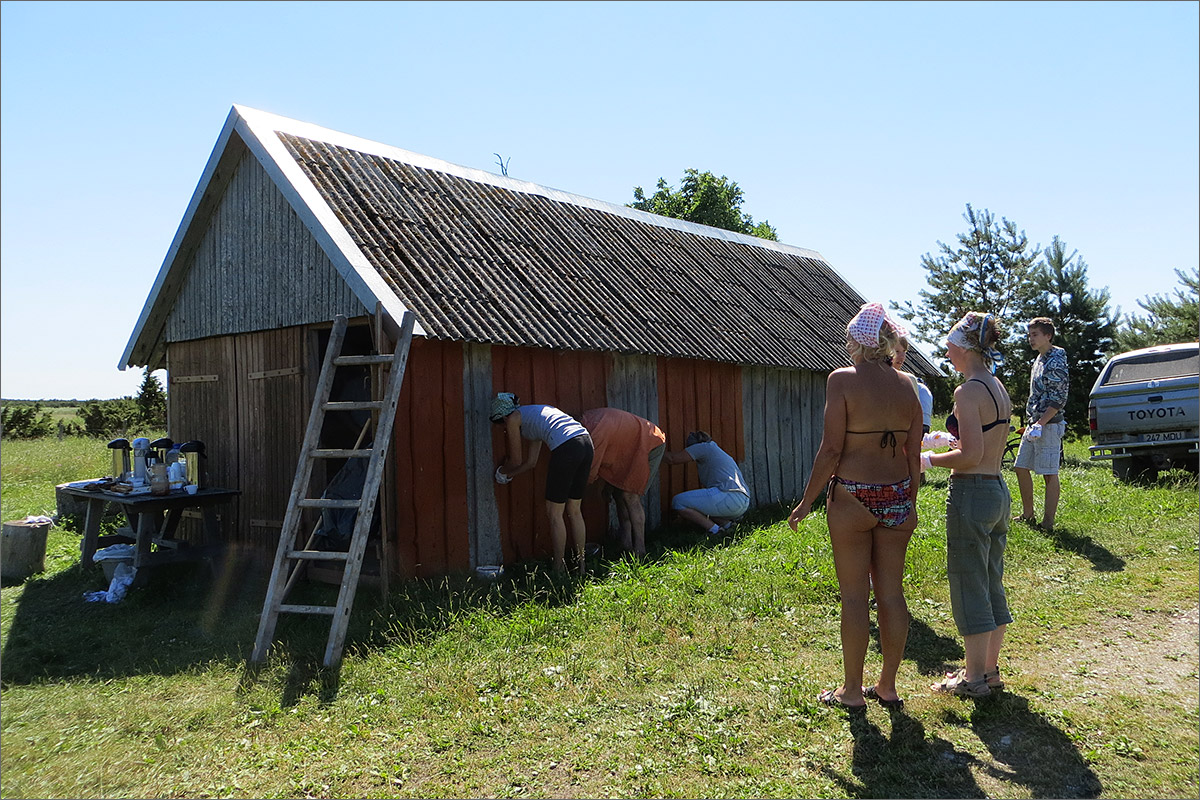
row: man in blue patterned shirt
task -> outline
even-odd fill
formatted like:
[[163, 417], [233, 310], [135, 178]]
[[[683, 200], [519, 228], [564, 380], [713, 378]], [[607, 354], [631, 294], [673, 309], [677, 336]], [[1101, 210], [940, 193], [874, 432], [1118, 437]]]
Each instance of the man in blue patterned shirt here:
[[1027, 328], [1030, 347], [1038, 353], [1031, 370], [1029, 399], [1026, 408], [1026, 427], [1014, 465], [1018, 480], [1022, 509], [1016, 520], [1036, 526], [1031, 470], [1044, 477], [1045, 497], [1041, 528], [1048, 532], [1053, 530], [1060, 494], [1059, 474], [1061, 445], [1066, 429], [1064, 411], [1068, 396], [1069, 374], [1065, 349], [1052, 345], [1055, 329], [1052, 321], [1044, 316], [1029, 321]]

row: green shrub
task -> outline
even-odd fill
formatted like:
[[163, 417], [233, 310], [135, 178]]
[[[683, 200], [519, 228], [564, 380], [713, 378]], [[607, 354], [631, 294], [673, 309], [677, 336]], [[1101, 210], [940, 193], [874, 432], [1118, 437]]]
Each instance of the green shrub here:
[[2, 423], [3, 436], [22, 439], [37, 438], [49, 435], [54, 431], [50, 413], [42, 411], [41, 404], [36, 402], [32, 405], [6, 406], [0, 410], [0, 423]]

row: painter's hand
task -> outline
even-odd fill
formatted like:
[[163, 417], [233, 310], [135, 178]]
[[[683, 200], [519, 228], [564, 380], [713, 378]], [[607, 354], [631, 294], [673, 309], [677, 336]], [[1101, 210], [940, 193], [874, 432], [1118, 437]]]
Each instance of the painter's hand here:
[[509, 476], [504, 472], [503, 465], [497, 467], [495, 474], [495, 479], [498, 484], [507, 484], [512, 481], [512, 477]]

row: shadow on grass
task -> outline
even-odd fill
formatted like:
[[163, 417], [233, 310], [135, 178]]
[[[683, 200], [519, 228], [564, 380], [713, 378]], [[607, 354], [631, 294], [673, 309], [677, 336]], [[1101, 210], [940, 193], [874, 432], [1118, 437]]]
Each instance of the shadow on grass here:
[[846, 797], [863, 798], [953, 798], [986, 797], [987, 793], [977, 784], [972, 768], [979, 764], [971, 754], [958, 751], [950, 742], [927, 734], [923, 725], [900, 708], [888, 710], [892, 729], [889, 737], [868, 717], [876, 711], [873, 705], [866, 714], [850, 715], [850, 730], [854, 740], [850, 775], [844, 775], [827, 767], [822, 768], [827, 777], [838, 785]]
[[161, 566], [143, 575], [144, 585], [131, 589], [121, 603], [86, 602], [83, 593], [107, 588], [99, 566], [84, 567], [78, 564], [45, 578], [29, 580], [15, 599], [16, 605], [2, 650], [4, 686], [75, 677], [92, 677], [100, 680], [136, 674], [174, 674], [214, 660], [238, 660], [253, 638], [266, 577], [257, 581], [242, 561], [230, 557], [215, 575], [205, 563]]
[[[868, 718], [876, 712], [873, 705], [865, 715], [851, 715], [850, 728], [854, 741], [850, 776], [825, 768], [826, 775], [838, 784], [846, 796], [866, 798], [887, 797], [987, 797], [991, 794], [979, 784], [978, 774], [1010, 787], [1024, 786], [1031, 797], [1092, 798], [1099, 796], [1103, 785], [1069, 738], [1042, 715], [1030, 710], [1027, 699], [1005, 692], [992, 697], [962, 702], [973, 732], [987, 748], [992, 758], [986, 760], [956, 748], [951, 742], [928, 734], [921, 723], [901, 709], [889, 709], [891, 731], [888, 737]], [[957, 711], [949, 710], [947, 722], [958, 725], [965, 721]]]
[[1103, 788], [1100, 780], [1081, 755], [1072, 740], [1043, 715], [1032, 710], [1027, 699], [1009, 692], [1002, 693], [975, 701], [975, 709], [971, 716], [972, 729], [988, 749], [995, 763], [986, 766], [994, 777], [1010, 785], [1024, 785], [1032, 797], [1093, 798], [1100, 796]]
[[[259, 563], [234, 551], [213, 572], [204, 563], [161, 566], [144, 574], [145, 585], [131, 589], [121, 603], [86, 602], [83, 593], [106, 588], [101, 568], [75, 565], [46, 578], [28, 580], [15, 601], [1, 654], [4, 686], [74, 678], [107, 679], [146, 674], [171, 675], [217, 661], [242, 665], [241, 690], [270, 673], [274, 681], [286, 669], [281, 701], [288, 706], [313, 693], [326, 703], [336, 697], [340, 671], [322, 666], [330, 626], [329, 618], [281, 614], [269, 661], [270, 669], [245, 662], [253, 649], [269, 574]], [[369, 651], [397, 643], [431, 641], [467, 614], [481, 608], [502, 616], [531, 603], [549, 607], [573, 603], [581, 583], [548, 573], [538, 564], [509, 567], [501, 579], [492, 581], [465, 574], [432, 580], [415, 580], [396, 584], [386, 601], [365, 585], [358, 589], [346, 639], [345, 653]], [[289, 603], [335, 605], [338, 586], [301, 580], [289, 595]], [[599, 563], [592, 574], [605, 572], [610, 566]]]
[[1125, 560], [1094, 541], [1090, 536], [1073, 534], [1070, 530], [1061, 526], [1055, 526], [1054, 530], [1047, 534], [1048, 540], [1061, 550], [1072, 552], [1089, 560], [1096, 572], [1118, 572], [1124, 570], [1126, 564]]

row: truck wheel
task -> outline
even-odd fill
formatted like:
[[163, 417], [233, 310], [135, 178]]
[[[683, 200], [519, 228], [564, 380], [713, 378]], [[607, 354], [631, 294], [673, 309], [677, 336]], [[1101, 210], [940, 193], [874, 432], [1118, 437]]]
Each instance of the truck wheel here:
[[1147, 481], [1151, 482], [1157, 479], [1158, 471], [1150, 457], [1144, 456], [1135, 456], [1130, 458], [1114, 459], [1112, 463], [1112, 469], [1115, 478], [1124, 483], [1133, 483], [1141, 481]]

